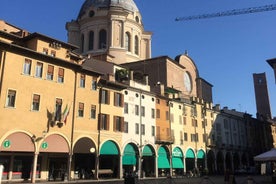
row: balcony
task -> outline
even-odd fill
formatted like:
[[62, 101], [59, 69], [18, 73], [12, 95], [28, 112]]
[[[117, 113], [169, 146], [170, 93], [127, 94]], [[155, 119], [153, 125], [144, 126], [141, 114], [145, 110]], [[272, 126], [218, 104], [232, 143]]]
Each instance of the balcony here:
[[155, 142], [156, 144], [160, 144], [167, 145], [174, 144], [175, 140], [174, 136], [162, 135], [156, 135], [155, 138]]

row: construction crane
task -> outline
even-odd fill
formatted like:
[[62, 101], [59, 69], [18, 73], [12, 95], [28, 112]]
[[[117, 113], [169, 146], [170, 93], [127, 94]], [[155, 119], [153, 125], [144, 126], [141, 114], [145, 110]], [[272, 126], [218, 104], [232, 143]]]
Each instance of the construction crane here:
[[247, 8], [239, 9], [235, 9], [222, 12], [206, 14], [197, 15], [184, 17], [179, 17], [174, 20], [176, 21], [187, 21], [199, 19], [203, 19], [219, 17], [227, 16], [231, 16], [245, 14], [257, 13], [261, 12], [270, 11], [276, 10], [276, 4], [270, 4], [272, 5], [268, 5], [256, 7]]

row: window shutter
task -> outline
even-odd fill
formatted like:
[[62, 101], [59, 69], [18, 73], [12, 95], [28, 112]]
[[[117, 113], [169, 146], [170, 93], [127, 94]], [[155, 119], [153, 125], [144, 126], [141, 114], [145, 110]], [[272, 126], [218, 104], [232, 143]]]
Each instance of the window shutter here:
[[124, 117], [121, 117], [120, 119], [121, 121], [120, 126], [121, 124], [120, 131], [122, 131], [123, 133], [124, 129]]
[[120, 100], [120, 106], [123, 107], [124, 103], [124, 95], [120, 94], [120, 98], [121, 102]]
[[109, 106], [110, 102], [110, 91], [106, 90], [107, 94], [106, 92], [107, 103]]
[[116, 124], [117, 116], [113, 116], [113, 131], [116, 132]]
[[110, 128], [110, 116], [108, 115], [106, 115], [107, 119], [106, 117], [107, 121], [106, 124], [107, 122], [107, 130], [111, 129]]

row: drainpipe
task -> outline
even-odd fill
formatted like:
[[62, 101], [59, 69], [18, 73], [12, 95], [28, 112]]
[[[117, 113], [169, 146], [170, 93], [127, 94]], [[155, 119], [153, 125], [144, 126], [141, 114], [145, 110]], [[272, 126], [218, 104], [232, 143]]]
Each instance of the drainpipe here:
[[72, 116], [72, 122], [71, 133], [70, 148], [68, 158], [68, 179], [70, 182], [71, 178], [71, 169], [72, 163], [73, 149], [74, 133], [75, 115], [76, 98], [77, 79], [77, 73], [75, 70], [74, 90], [73, 99]]
[[[2, 87], [2, 83], [4, 76], [4, 71], [6, 59], [6, 51], [2, 51], [0, 54], [0, 58], [2, 62], [0, 62], [0, 67], [1, 71], [0, 78], [1, 79], [0, 82], [0, 95], [1, 97]], [[3, 63], [2, 67], [1, 64], [1, 63]]]
[[139, 149], [139, 159], [138, 172], [139, 170], [138, 174], [138, 178], [140, 179], [142, 175], [142, 146], [143, 148], [142, 141], [142, 114], [141, 116], [142, 110], [141, 112], [142, 106], [142, 91], [141, 89], [140, 89], [139, 93], [140, 91], [139, 98], [140, 96], [139, 102], [139, 106], [140, 110], [139, 115], [139, 124], [140, 128], [139, 135], [140, 133]]

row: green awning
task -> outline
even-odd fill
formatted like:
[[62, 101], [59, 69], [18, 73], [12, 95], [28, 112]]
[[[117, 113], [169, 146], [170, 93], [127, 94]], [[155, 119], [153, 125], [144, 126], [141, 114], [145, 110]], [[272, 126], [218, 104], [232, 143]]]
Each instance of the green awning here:
[[203, 150], [199, 150], [197, 154], [197, 158], [202, 159], [205, 157], [205, 154]]
[[146, 156], [153, 156], [153, 153], [151, 149], [148, 145], [146, 145], [143, 150], [143, 154], [141, 155]]
[[173, 157], [172, 160], [172, 168], [184, 168], [184, 166], [182, 158], [178, 157]]
[[188, 149], [186, 153], [186, 158], [195, 158], [195, 157], [194, 153], [192, 149]]
[[136, 165], [137, 160], [136, 157], [136, 153], [134, 147], [130, 144], [129, 144], [125, 147], [124, 151], [123, 158], [122, 162], [123, 160], [123, 165]]
[[176, 149], [175, 147], [172, 153], [172, 167], [175, 168], [184, 168], [183, 159], [183, 154], [180, 148], [176, 147]]
[[100, 155], [118, 155], [119, 153], [118, 149], [114, 142], [112, 141], [106, 141], [102, 146], [100, 150]]
[[166, 168], [170, 168], [170, 165], [167, 153], [164, 147], [160, 147], [158, 153], [158, 168], [162, 168], [162, 169]]

